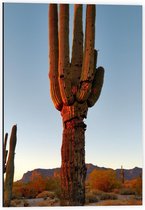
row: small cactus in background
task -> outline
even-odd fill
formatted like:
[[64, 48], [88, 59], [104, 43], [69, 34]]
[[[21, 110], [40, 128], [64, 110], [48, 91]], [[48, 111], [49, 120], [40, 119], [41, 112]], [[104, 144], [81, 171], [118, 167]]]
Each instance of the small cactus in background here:
[[[15, 124], [12, 128], [10, 139], [9, 147], [9, 151], [6, 150], [6, 147], [8, 135], [7, 132], [5, 136], [4, 147], [4, 173], [6, 173], [5, 177], [4, 186], [4, 206], [9, 208], [12, 196], [13, 176], [14, 178], [14, 161], [15, 149], [17, 138], [17, 127]], [[8, 159], [7, 156], [7, 152], [8, 154]]]
[[121, 170], [120, 174], [121, 178], [121, 183], [124, 184], [124, 171], [123, 166], [121, 166]]
[[69, 53], [69, 5], [65, 4], [60, 4], [59, 11], [59, 34], [58, 31], [58, 17], [57, 4], [49, 4], [49, 48], [50, 68], [49, 72], [50, 86], [50, 92], [55, 108], [61, 112], [63, 123], [63, 138], [61, 152], [62, 161], [61, 166], [61, 178], [62, 200], [62, 205], [79, 206], [85, 204], [85, 180], [86, 176], [85, 157], [85, 134], [86, 126], [83, 121], [87, 116], [88, 107], [92, 107], [98, 99], [100, 95], [103, 83], [104, 73], [104, 68], [99, 66], [96, 70], [97, 56], [97, 52], [94, 48], [95, 36], [95, 5], [87, 5], [86, 14], [86, 22], [85, 43], [83, 48], [83, 33], [82, 10], [82, 5], [78, 4], [74, 5], [74, 25], [73, 34], [72, 57], [70, 62]]

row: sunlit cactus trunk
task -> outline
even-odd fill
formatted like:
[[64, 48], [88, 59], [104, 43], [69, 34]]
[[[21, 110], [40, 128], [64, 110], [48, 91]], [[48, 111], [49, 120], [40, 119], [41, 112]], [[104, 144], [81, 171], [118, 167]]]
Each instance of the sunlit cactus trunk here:
[[[50, 86], [50, 91], [52, 100], [56, 109], [60, 111], [61, 113], [63, 124], [63, 138], [61, 152], [62, 163], [61, 164], [61, 179], [62, 199], [61, 204], [64, 205], [77, 206], [84, 205], [85, 201], [85, 180], [86, 176], [85, 157], [85, 132], [86, 126], [83, 121], [87, 116], [88, 107], [94, 106], [100, 95], [103, 83], [104, 71], [103, 66], [96, 69], [97, 57], [97, 52], [94, 48], [95, 38], [95, 5], [87, 5], [86, 18], [85, 44], [83, 50], [83, 34], [82, 11], [82, 5], [74, 5], [74, 21], [72, 55], [71, 62], [69, 56], [69, 5], [65, 4], [60, 4], [59, 13], [59, 27], [58, 25], [58, 19], [57, 4], [49, 4], [49, 50], [50, 68], [49, 72]], [[58, 34], [58, 27], [60, 32]]]
[[[15, 149], [17, 138], [17, 127], [15, 124], [12, 128], [10, 139], [9, 147], [8, 158], [7, 162], [5, 158], [5, 160], [4, 166], [6, 174], [4, 185], [4, 205], [5, 207], [9, 207], [10, 205], [11, 200], [12, 196], [12, 190], [14, 174], [14, 163]], [[5, 154], [7, 154], [6, 145], [8, 135], [6, 134], [5, 138], [4, 149], [4, 155], [5, 157], [6, 158]], [[6, 163], [6, 166], [5, 164]]]
[[75, 206], [84, 205], [85, 201], [85, 180], [86, 176], [85, 155], [85, 130], [86, 126], [83, 121], [83, 119], [79, 119], [75, 118], [65, 123], [63, 133], [63, 139], [61, 151], [62, 160], [61, 169], [61, 175], [62, 197], [62, 205], [68, 205]]

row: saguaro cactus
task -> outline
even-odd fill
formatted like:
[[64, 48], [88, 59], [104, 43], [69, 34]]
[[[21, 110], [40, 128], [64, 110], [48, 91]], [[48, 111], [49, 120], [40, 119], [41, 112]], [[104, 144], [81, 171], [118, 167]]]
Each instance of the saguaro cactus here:
[[122, 185], [123, 183], [124, 185], [124, 171], [123, 166], [121, 166], [120, 177]]
[[[6, 172], [6, 175], [4, 185], [4, 206], [9, 208], [12, 195], [12, 189], [14, 173], [14, 162], [15, 148], [17, 139], [16, 135], [17, 131], [17, 127], [15, 124], [12, 128], [11, 136], [10, 137], [9, 152], [6, 150], [6, 144], [8, 136], [8, 134], [5, 135], [4, 150], [4, 172]], [[6, 162], [7, 153], [8, 152], [8, 159]]]
[[8, 136], [8, 133], [6, 133], [5, 136], [3, 148], [3, 156], [4, 154], [3, 159], [3, 171], [5, 174], [6, 170], [6, 163], [8, 151], [6, 148]]
[[57, 110], [61, 112], [63, 123], [63, 138], [61, 152], [62, 161], [61, 166], [61, 184], [63, 205], [77, 206], [85, 204], [85, 179], [86, 175], [85, 158], [85, 132], [86, 126], [83, 120], [87, 115], [88, 107], [92, 107], [98, 99], [100, 95], [103, 83], [104, 71], [103, 67], [96, 68], [97, 56], [97, 52], [94, 48], [95, 36], [95, 5], [87, 5], [86, 18], [85, 44], [83, 50], [83, 34], [82, 11], [82, 5], [74, 5], [74, 23], [73, 36], [72, 57], [70, 62], [69, 53], [69, 5], [65, 4], [60, 4], [59, 11], [59, 34], [58, 31], [58, 17], [57, 4], [49, 4], [49, 50], [50, 68], [49, 73], [51, 98]]

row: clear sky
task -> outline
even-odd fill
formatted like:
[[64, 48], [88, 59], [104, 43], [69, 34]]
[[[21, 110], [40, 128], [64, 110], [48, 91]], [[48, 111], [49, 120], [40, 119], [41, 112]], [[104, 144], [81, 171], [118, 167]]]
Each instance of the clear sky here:
[[[50, 97], [49, 88], [48, 72], [49, 68], [48, 49], [48, 4], [29, 4], [5, 3], [4, 8], [4, 131], [10, 134], [12, 125], [16, 123], [18, 128], [15, 161], [15, 180], [20, 179], [25, 172], [37, 168], [47, 168], [60, 167], [61, 161], [62, 123], [60, 114], [54, 107]], [[102, 65], [105, 69], [105, 78], [101, 96], [95, 106], [89, 109], [87, 118], [85, 121], [87, 125], [86, 136], [86, 163], [92, 163], [99, 166], [110, 167], [115, 169], [121, 167], [122, 164], [124, 168], [132, 168], [136, 166], [142, 167], [143, 144], [142, 133], [142, 102], [141, 98], [142, 94], [142, 6], [96, 5], [96, 26], [95, 45], [99, 52], [98, 62], [97, 66]], [[73, 4], [70, 7], [70, 49], [71, 45], [73, 24]], [[85, 24], [85, 6], [83, 17]]]

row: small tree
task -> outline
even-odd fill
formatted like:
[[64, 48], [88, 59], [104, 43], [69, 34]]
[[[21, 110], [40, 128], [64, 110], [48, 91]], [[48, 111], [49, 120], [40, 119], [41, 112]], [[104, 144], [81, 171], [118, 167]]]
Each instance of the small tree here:
[[107, 192], [111, 191], [112, 189], [116, 188], [116, 187], [118, 184], [118, 180], [117, 180], [115, 171], [111, 170], [112, 169], [106, 170], [100, 170], [94, 169], [96, 170], [93, 170], [89, 176], [88, 181], [90, 185], [91, 189], [95, 189], [100, 190]]
[[125, 181], [125, 182], [123, 186], [125, 187], [123, 188], [130, 192], [134, 192], [134, 194], [141, 196], [142, 196], [142, 176], [140, 176], [134, 179], [128, 180]]

